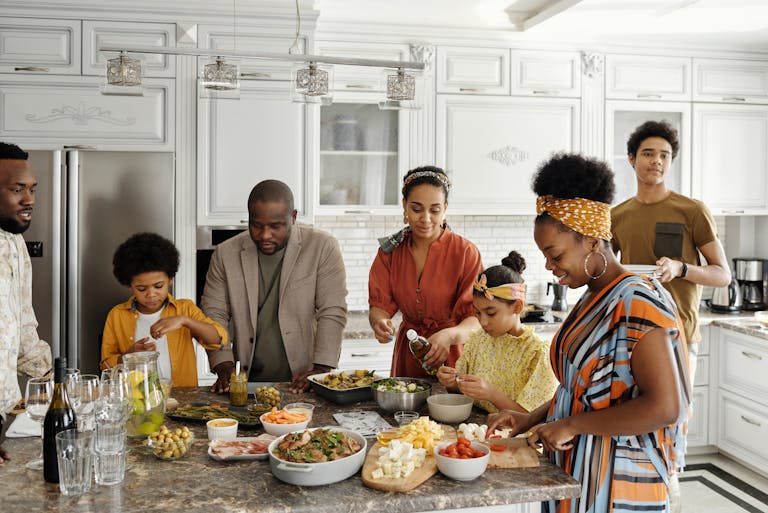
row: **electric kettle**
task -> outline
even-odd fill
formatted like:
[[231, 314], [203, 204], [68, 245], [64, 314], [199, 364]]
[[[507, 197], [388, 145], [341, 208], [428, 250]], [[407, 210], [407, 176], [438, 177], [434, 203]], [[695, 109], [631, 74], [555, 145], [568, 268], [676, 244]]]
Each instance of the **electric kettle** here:
[[737, 313], [741, 312], [743, 302], [741, 290], [738, 282], [735, 278], [731, 280], [728, 286], [716, 288], [714, 289], [712, 298], [709, 302], [710, 309], [715, 312], [730, 313]]

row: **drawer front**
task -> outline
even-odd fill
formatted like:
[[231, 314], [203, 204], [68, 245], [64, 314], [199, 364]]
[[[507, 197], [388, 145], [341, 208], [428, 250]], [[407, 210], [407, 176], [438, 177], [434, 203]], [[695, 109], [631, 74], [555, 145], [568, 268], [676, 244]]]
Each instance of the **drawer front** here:
[[510, 49], [448, 47], [438, 47], [437, 54], [437, 93], [456, 93], [506, 95], [510, 94]]
[[692, 417], [689, 419], [687, 441], [689, 447], [708, 445], [709, 441], [708, 432], [709, 406], [708, 402], [709, 394], [709, 387], [694, 387], [692, 396], [693, 402], [693, 408]]
[[100, 94], [99, 86], [101, 81], [100, 77], [78, 77], [60, 76], [36, 77], [16, 75], [0, 76], [0, 135], [2, 139], [20, 144], [53, 144], [57, 147], [70, 144], [90, 144], [102, 149], [173, 150], [174, 94], [173, 79], [145, 79], [143, 96], [108, 96]]
[[697, 358], [695, 374], [694, 379], [694, 386], [705, 386], [709, 384], [709, 356], [703, 355], [705, 356], [698, 356]]
[[[97, 49], [102, 45], [131, 46], [175, 46], [175, 24], [93, 21], [83, 21], [83, 53], [84, 57], [83, 68], [83, 75], [91, 75], [104, 76], [106, 60], [117, 56], [117, 52], [101, 52]], [[175, 78], [175, 57], [170, 55], [152, 54], [142, 54], [142, 74], [146, 77], [160, 77]]]
[[719, 394], [719, 424], [718, 447], [732, 453], [764, 471], [768, 471], [768, 409], [754, 405], [750, 400], [721, 390]]
[[513, 51], [511, 59], [511, 94], [546, 96], [579, 97], [581, 92], [580, 54], [576, 52], [519, 52]]
[[718, 101], [728, 103], [768, 103], [768, 62], [762, 61], [741, 61], [729, 59], [694, 59], [693, 69], [695, 85], [694, 94], [694, 101]]
[[691, 59], [687, 58], [623, 55], [607, 55], [606, 60], [606, 98], [615, 99], [634, 99], [691, 101]]
[[725, 387], [734, 392], [743, 394], [763, 404], [768, 405], [768, 356], [768, 350], [764, 340], [758, 339], [729, 330], [721, 330], [720, 341], [719, 374], [720, 386]]
[[81, 22], [73, 20], [56, 20], [21, 18], [0, 18], [0, 72], [51, 74], [81, 74]]

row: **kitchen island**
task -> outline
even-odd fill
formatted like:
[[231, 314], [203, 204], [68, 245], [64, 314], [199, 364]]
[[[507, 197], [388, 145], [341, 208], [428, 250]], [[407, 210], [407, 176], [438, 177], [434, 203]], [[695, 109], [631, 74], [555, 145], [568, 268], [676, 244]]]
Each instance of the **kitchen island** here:
[[[265, 512], [359, 513], [370, 512], [404, 513], [465, 508], [503, 507], [504, 512], [531, 511], [523, 505], [544, 500], [579, 496], [579, 484], [557, 467], [544, 460], [535, 468], [487, 470], [480, 478], [469, 482], [454, 481], [438, 474], [408, 493], [384, 492], [363, 486], [359, 473], [344, 481], [320, 487], [300, 487], [283, 483], [272, 476], [268, 460], [258, 461], [216, 462], [208, 456], [205, 424], [185, 423], [195, 433], [196, 441], [189, 455], [176, 461], [161, 461], [147, 451], [140, 440], [131, 440], [124, 483], [110, 487], [93, 484], [91, 491], [79, 497], [61, 495], [58, 485], [45, 483], [41, 471], [27, 470], [24, 464], [36, 455], [41, 443], [39, 438], [10, 438], [3, 444], [14, 459], [0, 466], [0, 502], [2, 511], [30, 513], [41, 512], [162, 512], [166, 513]], [[391, 424], [395, 425], [392, 415], [379, 409], [374, 401], [339, 406], [311, 393], [296, 395], [288, 393], [286, 384], [277, 384], [283, 396], [283, 404], [296, 401], [309, 402], [316, 406], [310, 427], [337, 425], [331, 414], [341, 411], [377, 411]], [[171, 395], [182, 404], [196, 402], [228, 402], [226, 397], [211, 394], [206, 388], [175, 388]], [[471, 421], [482, 423], [485, 415], [474, 409]], [[255, 436], [263, 430], [247, 431], [240, 429], [238, 436]], [[167, 426], [178, 427], [179, 423], [166, 419]], [[369, 439], [370, 446], [376, 439]]]

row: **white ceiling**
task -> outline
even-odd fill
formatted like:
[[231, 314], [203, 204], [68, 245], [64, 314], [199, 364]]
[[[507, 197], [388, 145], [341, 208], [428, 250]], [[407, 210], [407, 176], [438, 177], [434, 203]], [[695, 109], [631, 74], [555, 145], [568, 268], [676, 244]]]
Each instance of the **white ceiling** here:
[[554, 42], [558, 40], [603, 43], [627, 43], [657, 47], [667, 45], [720, 49], [734, 49], [757, 52], [768, 52], [768, 0], [315, 0], [315, 8], [320, 11], [319, 25], [325, 22], [376, 21], [383, 24], [432, 26], [507, 31], [519, 38]]

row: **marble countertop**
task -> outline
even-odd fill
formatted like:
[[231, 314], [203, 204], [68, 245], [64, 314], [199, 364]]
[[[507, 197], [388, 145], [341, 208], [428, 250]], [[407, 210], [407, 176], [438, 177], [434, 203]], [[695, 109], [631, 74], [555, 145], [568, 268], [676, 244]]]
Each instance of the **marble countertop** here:
[[[0, 502], [3, 510], [28, 513], [43, 512], [162, 512], [166, 513], [261, 512], [354, 513], [387, 511], [393, 513], [502, 505], [578, 496], [579, 484], [559, 468], [543, 460], [539, 468], [490, 470], [472, 482], [455, 481], [438, 474], [414, 490], [405, 494], [373, 490], [363, 485], [359, 474], [338, 483], [316, 487], [302, 487], [285, 484], [272, 476], [268, 461], [216, 462], [207, 455], [205, 424], [187, 423], [197, 440], [189, 455], [176, 461], [161, 461], [145, 450], [140, 440], [131, 440], [125, 482], [111, 487], [94, 485], [91, 491], [79, 497], [68, 497], [60, 494], [58, 485], [45, 483], [41, 471], [27, 470], [24, 464], [38, 453], [41, 442], [39, 438], [10, 438], [3, 444], [13, 459], [0, 466]], [[284, 402], [305, 401], [316, 405], [310, 427], [336, 424], [331, 414], [340, 411], [377, 411], [394, 426], [392, 415], [379, 409], [374, 401], [342, 406], [328, 402], [312, 393], [297, 395], [288, 393], [285, 384], [279, 384]], [[209, 392], [204, 388], [174, 388], [171, 395], [183, 403], [227, 400]], [[470, 421], [483, 422], [484, 416], [476, 409]], [[262, 430], [240, 431], [238, 436], [254, 436]], [[177, 427], [179, 423], [166, 419], [166, 425]]]

